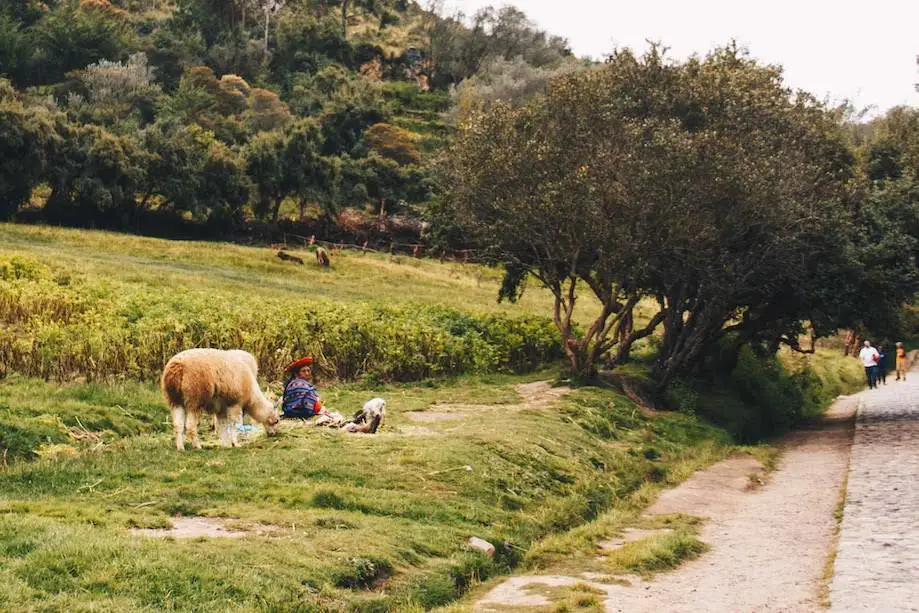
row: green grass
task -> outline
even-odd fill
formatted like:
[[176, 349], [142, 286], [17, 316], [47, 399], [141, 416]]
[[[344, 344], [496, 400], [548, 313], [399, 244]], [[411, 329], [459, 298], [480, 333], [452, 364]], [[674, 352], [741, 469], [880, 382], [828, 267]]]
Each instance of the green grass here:
[[0, 382], [0, 446], [3, 463], [77, 450], [111, 442], [121, 437], [146, 433], [162, 428], [166, 418], [159, 393], [150, 385], [126, 382], [113, 385], [87, 384], [60, 386], [46, 385], [41, 381], [14, 375]]
[[[510, 384], [554, 375], [543, 371], [524, 378], [500, 375], [364, 388], [355, 383], [323, 389], [327, 404], [346, 413], [372, 394], [387, 397], [388, 418], [383, 431], [375, 436], [357, 436], [285, 424], [280, 438], [256, 438], [240, 449], [224, 450], [207, 434], [203, 451], [180, 454], [172, 449], [165, 408], [156, 404], [154, 388], [140, 384], [108, 389], [91, 385], [57, 386], [19, 377], [0, 383], [3, 399], [22, 421], [49, 413], [58, 405], [96, 407], [95, 426], [111, 431], [91, 447], [74, 444], [77, 454], [13, 463], [0, 474], [0, 609], [13, 611], [140, 610], [339, 611], [423, 610], [450, 603], [477, 582], [518, 567], [533, 544], [626, 506], [728, 451], [727, 435], [690, 416], [675, 415], [647, 418], [624, 397], [596, 388], [580, 388], [554, 408], [518, 410], [506, 407], [517, 399]], [[157, 540], [131, 535], [130, 526], [162, 527], [176, 514], [233, 518], [239, 525], [270, 524], [270, 535], [243, 539]], [[458, 401], [499, 403], [472, 411], [464, 420], [416, 423], [405, 412]], [[498, 551], [493, 561], [464, 550], [463, 543], [472, 534], [496, 543]]]
[[536, 289], [517, 305], [496, 303], [500, 273], [495, 269], [373, 254], [343, 254], [335, 256], [331, 270], [319, 269], [304, 251], [307, 265], [281, 263], [272, 250], [226, 244], [168, 241], [105, 233], [0, 224], [0, 363], [0, 370], [64, 380], [74, 377], [154, 379], [171, 354], [193, 346], [238, 347], [255, 354], [267, 378], [279, 378], [282, 366], [303, 353], [317, 356], [323, 375], [346, 379], [365, 377], [389, 380], [415, 380], [435, 375], [495, 371], [524, 371], [559, 358], [561, 351], [552, 322], [540, 313], [550, 312], [548, 293]]
[[[642, 522], [641, 512], [659, 492], [737, 449], [728, 433], [695, 416], [703, 411], [646, 416], [632, 401], [607, 389], [582, 386], [552, 408], [520, 408], [513, 384], [559, 377], [555, 336], [547, 319], [552, 297], [533, 286], [518, 304], [496, 304], [499, 270], [372, 254], [337, 255], [330, 270], [301, 266], [281, 263], [270, 249], [215, 243], [168, 241], [98, 232], [0, 224], [0, 377], [0, 515], [0, 610], [23, 611], [288, 611], [420, 611], [450, 604], [481, 582], [516, 569], [572, 568], [596, 559], [596, 542]], [[347, 414], [375, 395], [387, 398], [386, 427], [375, 436], [351, 436], [284, 423], [280, 438], [254, 437], [242, 449], [222, 450], [207, 432], [204, 451], [174, 452], [168, 415], [154, 384], [163, 363], [178, 349], [200, 345], [244, 347], [259, 356], [264, 382], [278, 382], [281, 365], [302, 352], [317, 356], [324, 404]], [[657, 573], [701, 552], [693, 519], [663, 518], [673, 532], [634, 543], [602, 565], [599, 571]], [[263, 527], [262, 534], [243, 539], [155, 540], [131, 534], [133, 527], [167, 527], [179, 515], [227, 518], [237, 528]], [[825, 351], [810, 359], [810, 376], [820, 381], [820, 394], [803, 395], [810, 406], [854, 385], [853, 368]], [[412, 422], [408, 411], [437, 411], [440, 404], [480, 405], [458, 420]], [[809, 364], [785, 358], [787, 372], [752, 382], [785, 397], [787, 383]], [[464, 543], [472, 535], [496, 544], [494, 560], [466, 550]], [[595, 594], [578, 594], [565, 602], [574, 610], [597, 607]], [[585, 299], [582, 326], [594, 303]], [[769, 457], [768, 447], [749, 449]], [[27, 373], [68, 383], [53, 384]]]
[[309, 252], [296, 250], [303, 242], [292, 238], [290, 253], [304, 257], [308, 264], [304, 266], [281, 262], [272, 249], [213, 242], [173, 241], [107, 232], [6, 224], [0, 224], [0, 256], [23, 255], [36, 258], [55, 269], [73, 275], [107, 279], [115, 283], [137, 285], [161, 291], [165, 288], [193, 288], [218, 294], [282, 298], [323, 298], [340, 303], [382, 301], [392, 304], [420, 303], [460, 308], [471, 313], [516, 315], [533, 314], [551, 314], [551, 295], [533, 285], [517, 304], [496, 302], [502, 272], [494, 268], [403, 257], [345, 251], [333, 258], [332, 269], [325, 270], [315, 266]]

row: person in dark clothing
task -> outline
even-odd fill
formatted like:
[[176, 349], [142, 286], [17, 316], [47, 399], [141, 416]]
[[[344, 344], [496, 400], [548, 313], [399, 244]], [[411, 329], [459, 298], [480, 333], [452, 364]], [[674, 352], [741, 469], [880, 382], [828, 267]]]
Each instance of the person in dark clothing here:
[[882, 346], [878, 345], [877, 349], [878, 353], [877, 374], [877, 384], [883, 383], [886, 386], [887, 362], [887, 356]]

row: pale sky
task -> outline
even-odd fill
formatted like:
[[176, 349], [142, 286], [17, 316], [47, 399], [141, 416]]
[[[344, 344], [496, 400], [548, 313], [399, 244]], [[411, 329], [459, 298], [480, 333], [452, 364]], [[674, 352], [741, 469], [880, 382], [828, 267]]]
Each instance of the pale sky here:
[[449, 6], [469, 14], [484, 6], [514, 4], [545, 30], [566, 37], [576, 55], [601, 58], [616, 46], [644, 50], [648, 39], [659, 41], [670, 48], [671, 57], [682, 58], [696, 52], [701, 54], [734, 38], [760, 60], [784, 65], [786, 83], [834, 102], [849, 98], [858, 108], [874, 106], [873, 115], [900, 104], [919, 106], [919, 96], [913, 87], [919, 80], [915, 56], [919, 55], [919, 0], [757, 0], [661, 0], [655, 1], [588, 0], [447, 0]]

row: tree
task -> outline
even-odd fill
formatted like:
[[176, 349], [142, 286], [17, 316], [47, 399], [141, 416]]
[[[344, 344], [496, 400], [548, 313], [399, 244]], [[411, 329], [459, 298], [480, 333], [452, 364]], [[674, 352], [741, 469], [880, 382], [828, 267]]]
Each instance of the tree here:
[[257, 190], [257, 198], [254, 205], [254, 211], [257, 217], [270, 217], [276, 220], [283, 198], [287, 195], [288, 190], [284, 174], [284, 149], [286, 145], [284, 135], [277, 131], [258, 133], [250, 139], [246, 146], [245, 154], [247, 174]]
[[27, 78], [32, 51], [27, 31], [21, 27], [21, 23], [8, 15], [0, 12], [0, 76], [5, 76], [20, 84]]
[[[286, 188], [299, 200], [301, 218], [306, 202], [319, 202], [324, 213], [329, 216], [334, 212], [337, 199], [340, 167], [337, 161], [321, 155], [322, 138], [318, 127], [314, 121], [299, 121], [287, 131], [283, 159]], [[277, 221], [277, 210], [273, 214], [273, 219]]]
[[334, 19], [318, 19], [305, 11], [290, 10], [280, 15], [276, 25], [276, 44], [270, 59], [271, 71], [277, 81], [282, 81], [291, 73], [307, 73], [312, 74], [322, 69], [330, 62], [348, 65], [352, 58], [352, 48], [346, 39], [342, 37], [340, 29]]
[[536, 94], [544, 93], [551, 79], [563, 73], [583, 67], [581, 63], [575, 60], [564, 61], [552, 67], [537, 67], [525, 61], [521, 56], [508, 60], [499, 57], [490, 60], [475, 74], [459, 83], [456, 87], [451, 89], [452, 106], [449, 115], [454, 122], [463, 111], [476, 103], [505, 100], [519, 106]]
[[532, 66], [541, 67], [555, 66], [572, 55], [565, 39], [548, 35], [539, 29], [518, 9], [508, 6], [496, 10], [490, 6], [480, 9], [468, 21], [463, 13], [457, 13], [448, 17], [441, 16], [445, 4], [439, 0], [432, 0], [427, 5], [422, 26], [428, 40], [428, 57], [432, 65], [433, 81], [440, 85], [457, 83], [477, 73], [490, 61], [497, 59], [509, 61], [519, 57]]
[[901, 106], [890, 109], [883, 117], [876, 121], [874, 137], [874, 141], [869, 152], [869, 166], [874, 165], [869, 171], [875, 177], [880, 174], [896, 178], [903, 173], [919, 181], [919, 109]]
[[45, 207], [46, 214], [51, 220], [83, 225], [94, 222], [106, 226], [128, 227], [135, 221], [139, 206], [136, 196], [144, 181], [144, 171], [148, 163], [148, 156], [131, 137], [117, 136], [98, 126], [86, 125], [60, 124], [61, 146], [48, 170], [47, 177], [52, 190]]
[[99, 60], [118, 60], [123, 56], [125, 48], [124, 40], [128, 31], [128, 25], [123, 12], [102, 0], [83, 3], [73, 0], [64, 0], [33, 27], [33, 35], [37, 46], [28, 78], [29, 84], [43, 84], [59, 82], [70, 70], [81, 69]]
[[320, 154], [321, 137], [318, 127], [311, 121], [300, 121], [284, 131], [261, 132], [252, 138], [246, 148], [247, 173], [259, 191], [255, 209], [257, 215], [277, 221], [282, 201], [289, 196], [297, 197], [303, 202], [308, 199], [314, 199], [329, 207], [336, 190], [336, 168], [332, 162]]
[[[656, 48], [640, 59], [627, 51], [615, 53], [602, 69], [564, 74], [552, 82], [546, 95], [516, 109], [503, 102], [473, 110], [460, 122], [459, 133], [444, 165], [443, 184], [450, 186], [446, 201], [464, 227], [507, 268], [500, 297], [515, 298], [530, 273], [555, 296], [554, 317], [573, 370], [592, 375], [601, 356], [615, 348], [613, 362], [625, 361], [633, 344], [662, 327], [662, 342], [655, 369], [661, 385], [700, 366], [724, 337], [796, 346], [800, 320], [812, 318], [826, 325], [853, 303], [853, 296], [833, 294], [827, 282], [860, 267], [851, 232], [853, 160], [833, 116], [807, 95], [791, 93], [782, 86], [780, 69], [759, 64], [731, 46], [683, 63], [668, 62]], [[600, 301], [599, 315], [585, 332], [575, 332], [572, 316], [582, 286]], [[649, 316], [639, 319], [638, 304], [653, 307]]]
[[140, 52], [130, 56], [125, 62], [117, 62], [102, 60], [72, 74], [82, 85], [87, 98], [80, 105], [85, 112], [83, 120], [93, 123], [112, 126], [112, 129], [126, 131], [133, 118], [135, 124], [143, 125], [152, 121], [155, 110], [162, 93], [158, 85], [153, 83], [153, 69], [148, 66], [146, 54]]
[[290, 113], [287, 107], [279, 98], [277, 94], [269, 90], [258, 88], [253, 88], [249, 97], [248, 109], [245, 114], [245, 120], [250, 131], [255, 132], [273, 130], [283, 127], [290, 119]]
[[385, 0], [337, 0], [340, 6], [340, 13], [342, 38], [346, 40], [348, 33], [348, 25], [349, 15], [352, 9], [357, 8], [362, 9], [366, 12], [375, 15], [382, 15], [384, 11], [386, 4]]
[[47, 169], [49, 161], [59, 143], [55, 127], [55, 119], [50, 112], [41, 107], [27, 108], [18, 100], [8, 81], [0, 79], [0, 220], [10, 219], [22, 204], [28, 201], [33, 188], [41, 181]]
[[351, 153], [361, 141], [364, 131], [372, 125], [386, 121], [385, 111], [374, 100], [359, 99], [346, 99], [331, 106], [324, 114], [321, 120], [321, 127], [324, 141], [323, 154], [332, 155]]
[[195, 219], [206, 220], [213, 218], [230, 219], [236, 216], [249, 197], [249, 183], [245, 173], [242, 159], [210, 133], [196, 125], [186, 126], [175, 126], [160, 123], [146, 131], [144, 145], [150, 155], [143, 192], [139, 206], [144, 207], [154, 194], [162, 198], [162, 208], [178, 211], [189, 211]]

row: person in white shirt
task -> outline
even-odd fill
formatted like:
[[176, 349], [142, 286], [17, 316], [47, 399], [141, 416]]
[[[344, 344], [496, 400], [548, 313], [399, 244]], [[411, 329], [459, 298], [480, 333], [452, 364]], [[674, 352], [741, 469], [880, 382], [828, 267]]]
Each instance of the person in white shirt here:
[[877, 385], [877, 378], [878, 366], [880, 358], [879, 352], [872, 346], [869, 340], [864, 340], [864, 346], [858, 355], [864, 366], [869, 388], [874, 389]]

